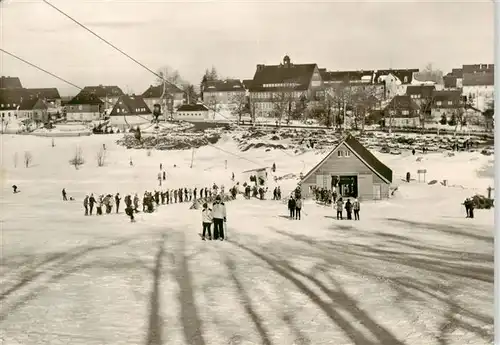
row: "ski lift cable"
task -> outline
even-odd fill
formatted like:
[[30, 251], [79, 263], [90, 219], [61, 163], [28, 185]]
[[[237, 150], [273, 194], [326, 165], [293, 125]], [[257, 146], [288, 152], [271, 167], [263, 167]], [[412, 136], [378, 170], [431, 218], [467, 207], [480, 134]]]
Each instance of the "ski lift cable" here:
[[[107, 40], [95, 32], [54, 5], [47, 0], [42, 0], [42, 1], [61, 14], [82, 28], [120, 53], [161, 80], [165, 83], [176, 87], [177, 88], [182, 89], [174, 83], [166, 79], [165, 77], [154, 71], [139, 61], [116, 46], [108, 40]], [[231, 119], [217, 111], [216, 109], [211, 107], [203, 102], [200, 103], [206, 106], [210, 110], [214, 111], [215, 114], [219, 115], [232, 123]], [[294, 155], [291, 155], [287, 152], [281, 149], [280, 150], [291, 157]], [[237, 127], [241, 126], [237, 122]], [[128, 124], [125, 118], [125, 122]], [[163, 91], [165, 92], [165, 87]]]
[[[101, 36], [63, 11], [53, 4], [46, 0], [41, 0], [46, 4], [88, 32], [114, 49], [129, 59], [161, 80], [166, 84], [168, 84], [182, 90], [179, 86], [172, 82], [168, 80], [162, 75], [154, 71], [121, 49], [116, 46], [112, 43]], [[215, 113], [228, 120], [232, 120], [227, 117], [216, 111], [216, 109], [212, 109]], [[208, 106], [203, 102], [201, 103], [206, 106], [210, 109], [212, 108]]]
[[[80, 90], [83, 90], [83, 88], [55, 74], [45, 69], [14, 54], [9, 52], [2, 48], [0, 48], [0, 51], [8, 55], [17, 59], [22, 62], [35, 68], [59, 80]], [[206, 143], [210, 146], [220, 151], [234, 156], [247, 161], [256, 165], [260, 167], [262, 165], [257, 162], [242, 156], [220, 148], [210, 143]], [[138, 115], [138, 117], [149, 120], [146, 118]], [[163, 126], [164, 124], [158, 123], [159, 126]], [[195, 148], [192, 144], [190, 148]], [[125, 114], [124, 116], [125, 122], [126, 120]], [[167, 128], [169, 127], [164, 127]]]
[[[81, 91], [85, 89], [69, 81], [64, 78], [57, 75], [23, 58], [0, 47], [0, 51], [5, 54], [10, 56], [26, 64], [47, 74]], [[104, 103], [107, 104], [114, 105], [106, 99], [105, 99]], [[125, 123], [130, 127], [125, 117], [124, 116]]]

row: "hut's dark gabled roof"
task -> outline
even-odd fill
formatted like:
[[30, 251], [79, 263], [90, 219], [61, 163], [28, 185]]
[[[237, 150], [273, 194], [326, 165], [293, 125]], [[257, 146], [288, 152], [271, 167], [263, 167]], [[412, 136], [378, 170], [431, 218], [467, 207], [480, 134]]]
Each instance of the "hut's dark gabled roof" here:
[[355, 156], [359, 159], [377, 175], [383, 180], [390, 184], [392, 183], [393, 175], [392, 170], [379, 160], [366, 148], [356, 139], [350, 134], [329, 152], [330, 153], [306, 174], [303, 178], [303, 181], [309, 177], [323, 165], [334, 153], [343, 143], [352, 151]]

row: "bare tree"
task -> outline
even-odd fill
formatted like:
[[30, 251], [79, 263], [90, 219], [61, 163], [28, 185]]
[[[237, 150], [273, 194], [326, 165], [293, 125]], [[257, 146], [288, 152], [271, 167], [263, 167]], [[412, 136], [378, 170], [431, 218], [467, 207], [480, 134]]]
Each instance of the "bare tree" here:
[[178, 70], [176, 70], [168, 66], [165, 66], [157, 70], [158, 77], [156, 79], [156, 85], [160, 85], [164, 83], [164, 80], [168, 82], [169, 83], [176, 85], [181, 85], [187, 83], [182, 78]]
[[233, 115], [237, 116], [238, 118], [238, 125], [239, 123], [240, 125], [242, 116], [248, 111], [248, 107], [247, 98], [245, 94], [246, 93], [235, 93], [230, 99], [230, 103], [233, 107], [232, 111]]
[[279, 126], [283, 120], [284, 116], [287, 116], [287, 120], [290, 121], [292, 113], [294, 107], [293, 103], [294, 103], [293, 95], [292, 91], [286, 89], [282, 89], [272, 93], [270, 100], [272, 104], [272, 112], [278, 123]]
[[347, 109], [352, 100], [352, 89], [350, 84], [347, 80], [338, 84], [331, 86], [328, 91], [332, 97], [335, 107], [336, 119], [334, 122], [338, 129], [342, 130], [342, 125], [344, 122]]
[[105, 149], [101, 147], [97, 153], [96, 156], [97, 163], [98, 167], [102, 167], [105, 165], [106, 155], [106, 150], [103, 150]]
[[83, 151], [80, 147], [76, 147], [74, 154], [71, 160], [70, 159], [70, 164], [75, 166], [76, 167], [74, 168], [78, 170], [80, 166], [84, 164], [85, 162], [83, 155]]
[[9, 120], [5, 120], [2, 116], [1, 121], [1, 132], [2, 134], [7, 131], [7, 129], [9, 124]]
[[24, 156], [24, 163], [26, 168], [29, 168], [30, 164], [32, 163], [33, 157], [30, 151], [25, 151]]
[[252, 125], [255, 126], [256, 122], [256, 107], [257, 102], [255, 98], [249, 97], [248, 104]]
[[366, 120], [366, 116], [375, 109], [376, 106], [379, 101], [375, 94], [376, 92], [373, 88], [367, 87], [357, 87], [352, 93], [350, 99], [352, 106], [354, 114], [354, 121], [355, 129], [358, 129], [358, 125], [361, 124], [361, 131], [364, 131]]
[[424, 133], [427, 120], [429, 120], [432, 116], [431, 112], [434, 105], [435, 99], [434, 92], [433, 92], [429, 95], [425, 96], [420, 105], [420, 119], [422, 134]]
[[196, 103], [197, 99], [198, 99], [198, 95], [195, 90], [193, 85], [189, 83], [183, 85], [183, 89], [185, 97], [186, 103], [187, 104], [192, 104]]
[[331, 127], [335, 125], [334, 110], [335, 103], [333, 97], [327, 92], [324, 97], [317, 103], [317, 105], [308, 110], [309, 117], [318, 120], [322, 124], [328, 127]]
[[208, 108], [213, 112], [213, 117], [215, 120], [215, 116], [218, 112], [219, 113], [221, 107], [219, 101], [215, 95], [208, 97], [207, 103], [206, 103]]
[[432, 63], [428, 63], [420, 72], [416, 73], [415, 77], [419, 81], [425, 82], [426, 81], [430, 81], [439, 84], [443, 84], [443, 71], [439, 70], [440, 69], [435, 69]]

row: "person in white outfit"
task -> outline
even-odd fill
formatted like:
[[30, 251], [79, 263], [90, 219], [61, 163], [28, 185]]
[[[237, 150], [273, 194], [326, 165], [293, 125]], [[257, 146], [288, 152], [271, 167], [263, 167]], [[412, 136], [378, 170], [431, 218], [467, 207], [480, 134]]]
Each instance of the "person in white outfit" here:
[[226, 221], [226, 211], [225, 204], [221, 200], [220, 194], [215, 199], [214, 205], [213, 203], [212, 213], [214, 225], [214, 240], [220, 239], [222, 242], [224, 239], [224, 231], [223, 226]]
[[208, 233], [208, 239], [212, 241], [211, 230], [211, 225], [213, 221], [212, 209], [208, 208], [207, 202], [203, 204], [202, 215], [202, 223], [203, 229], [202, 236], [202, 240], [206, 240], [206, 236]]

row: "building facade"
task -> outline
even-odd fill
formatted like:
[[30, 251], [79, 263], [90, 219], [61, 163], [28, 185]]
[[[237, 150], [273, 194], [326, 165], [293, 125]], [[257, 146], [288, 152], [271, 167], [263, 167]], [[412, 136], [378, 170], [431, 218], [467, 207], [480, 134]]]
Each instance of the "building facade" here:
[[38, 122], [44, 123], [48, 122], [49, 118], [49, 114], [48, 110], [49, 108], [46, 102], [42, 99], [32, 97], [34, 98], [28, 98], [23, 100], [18, 108], [17, 113], [17, 119], [29, 119]]
[[88, 122], [102, 119], [105, 108], [104, 102], [98, 97], [92, 93], [84, 93], [80, 92], [77, 96], [73, 97], [66, 105], [65, 109], [66, 113], [66, 120], [70, 122]]
[[110, 125], [124, 129], [144, 124], [149, 123], [153, 120], [152, 112], [142, 97], [137, 95], [121, 95], [118, 99], [109, 115], [110, 121]]
[[466, 97], [468, 104], [482, 111], [484, 111], [491, 107], [491, 103], [493, 102], [495, 89], [494, 84], [494, 73], [491, 72], [464, 73], [462, 95]]
[[393, 97], [389, 103], [384, 109], [385, 125], [386, 126], [405, 128], [417, 128], [421, 123], [421, 115], [420, 108], [413, 100], [410, 96], [406, 95], [398, 95]]
[[281, 119], [285, 117], [290, 118], [292, 113], [300, 113], [305, 111], [303, 105], [307, 102], [313, 102], [324, 96], [323, 83], [319, 68], [315, 63], [311, 64], [293, 64], [289, 56], [285, 56], [281, 65], [258, 65], [252, 81], [249, 86], [249, 99], [251, 111], [255, 113], [255, 116], [273, 116]]
[[223, 110], [227, 110], [231, 111], [238, 107], [242, 102], [246, 102], [246, 90], [241, 80], [237, 79], [225, 79], [227, 80], [206, 81], [203, 85], [202, 95], [204, 104], [211, 108], [220, 108]]
[[[346, 198], [358, 198], [361, 200], [368, 200], [389, 198], [389, 191], [392, 180], [392, 170], [381, 162], [355, 138], [350, 135], [343, 140], [320, 162], [303, 177], [301, 181], [302, 196], [310, 196], [312, 187], [326, 188], [331, 191], [335, 189], [339, 196]], [[336, 185], [334, 181], [339, 181]]]
[[[165, 88], [163, 83], [155, 86], [151, 85], [147, 90], [142, 93], [142, 97], [149, 108], [149, 109], [154, 110], [155, 105], [159, 105], [165, 119], [172, 117], [173, 113], [175, 113], [176, 109], [184, 103], [184, 98], [185, 94], [183, 90], [174, 85], [170, 84], [166, 84]], [[166, 101], [167, 111], [163, 110]]]
[[117, 86], [112, 85], [108, 86], [104, 85], [99, 85], [97, 86], [88, 86], [84, 87], [81, 93], [91, 93], [98, 97], [102, 101], [103, 105], [103, 112], [109, 112], [113, 108], [116, 102], [120, 96], [124, 95], [123, 91]]
[[444, 118], [448, 122], [454, 116], [459, 116], [457, 112], [465, 112], [465, 106], [462, 95], [460, 90], [456, 89], [447, 89], [449, 90], [435, 91], [433, 93], [433, 103], [431, 111], [431, 117], [430, 122], [438, 124], [436, 123], [444, 122]]
[[179, 107], [174, 115], [174, 119], [179, 121], [198, 122], [205, 122], [210, 121], [209, 112], [208, 107], [203, 104], [184, 104]]

